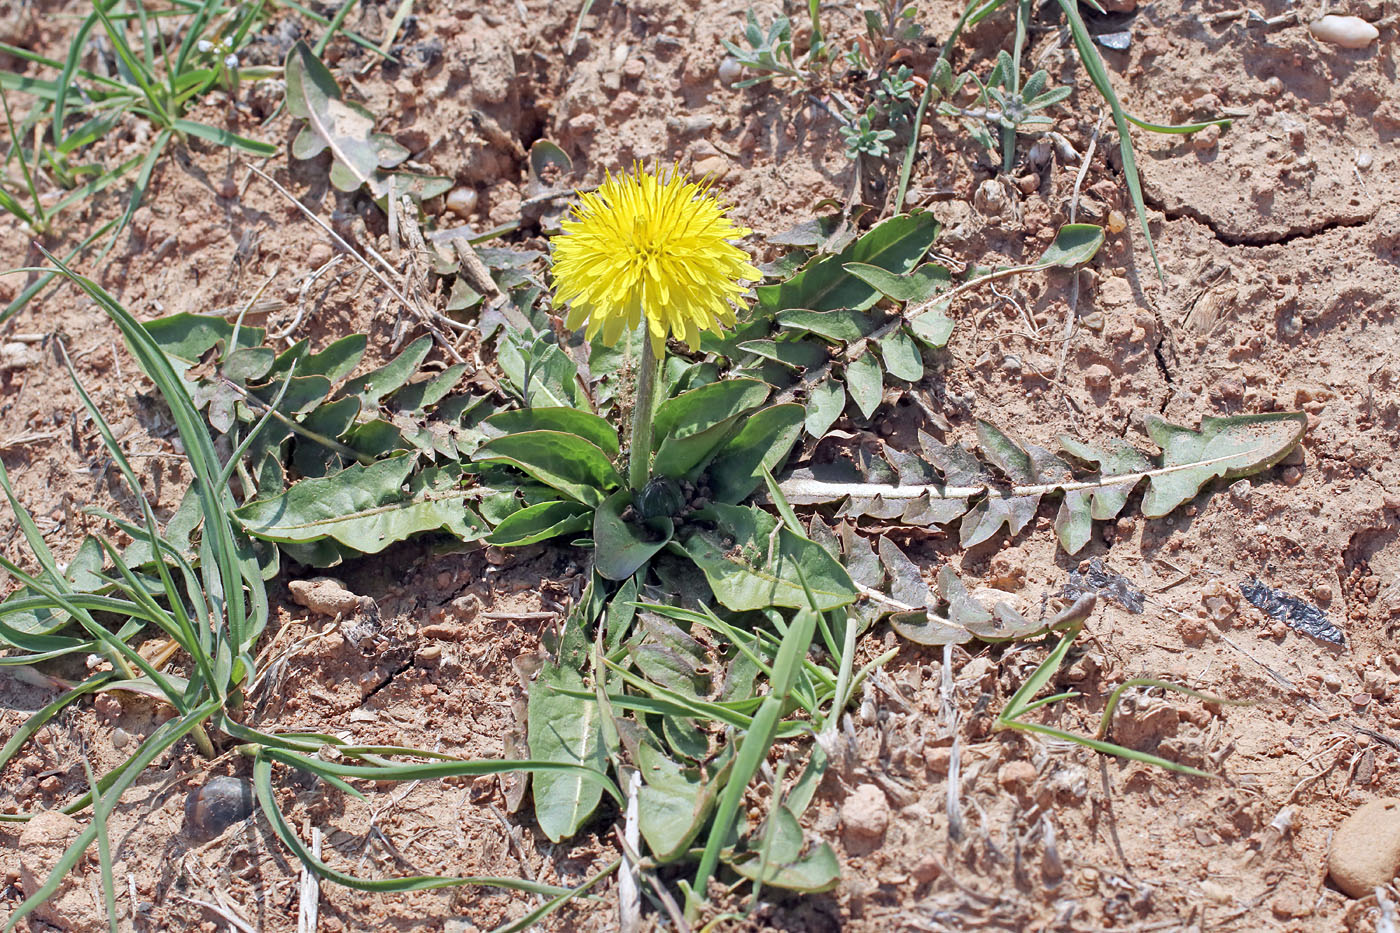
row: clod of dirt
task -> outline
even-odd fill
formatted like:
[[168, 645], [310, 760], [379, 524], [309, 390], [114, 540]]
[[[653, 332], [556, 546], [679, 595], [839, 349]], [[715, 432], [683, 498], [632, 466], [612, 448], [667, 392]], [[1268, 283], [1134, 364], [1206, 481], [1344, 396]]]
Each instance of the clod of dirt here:
[[999, 770], [997, 776], [997, 782], [1004, 790], [1022, 796], [1034, 783], [1038, 775], [1035, 766], [1028, 761], [1022, 760], [1013, 760], [1003, 765]]
[[1027, 575], [1027, 561], [1025, 552], [1019, 548], [1013, 547], [1000, 552], [992, 558], [989, 577], [987, 581], [989, 586], [1006, 591], [1015, 591], [1024, 588]]
[[1321, 609], [1301, 599], [1253, 579], [1239, 583], [1240, 590], [1248, 601], [1272, 618], [1285, 622], [1288, 626], [1305, 635], [1342, 647], [1346, 646], [1346, 635], [1332, 623]]
[[1236, 593], [1220, 580], [1211, 580], [1202, 591], [1202, 603], [1206, 612], [1217, 624], [1224, 625], [1235, 616], [1238, 610], [1239, 598]]
[[841, 822], [847, 848], [868, 849], [882, 839], [890, 822], [890, 809], [886, 796], [878, 785], [867, 783], [858, 786], [841, 807]]
[[1102, 364], [1094, 364], [1085, 369], [1083, 378], [1087, 388], [1099, 390], [1106, 389], [1111, 385], [1112, 374], [1108, 367]]
[[1222, 132], [1219, 124], [1212, 124], [1191, 136], [1191, 145], [1196, 151], [1207, 152], [1216, 148], [1219, 143]]
[[1310, 24], [1309, 31], [1317, 40], [1349, 49], [1359, 49], [1367, 47], [1378, 39], [1379, 31], [1375, 26], [1359, 17], [1329, 14]]
[[[57, 811], [44, 811], [29, 820], [19, 837], [18, 848], [21, 885], [26, 895], [31, 895], [43, 885], [68, 846], [81, 831], [81, 826], [72, 817]], [[93, 933], [105, 927], [99, 920], [103, 912], [77, 872], [69, 871], [54, 895], [35, 910], [31, 916], [60, 929], [77, 933]]]
[[979, 213], [988, 216], [1000, 216], [1007, 207], [1007, 198], [1005, 188], [997, 179], [986, 179], [979, 186], [974, 195], [974, 206]]
[[372, 612], [377, 608], [373, 598], [358, 596], [350, 592], [341, 581], [328, 577], [319, 577], [306, 580], [290, 581], [289, 590], [294, 601], [316, 613], [331, 616], [348, 616], [360, 612]]
[[1383, 798], [1367, 803], [1342, 822], [1334, 835], [1328, 855], [1329, 875], [1338, 888], [1351, 897], [1369, 896], [1376, 887], [1388, 885], [1400, 870], [1400, 798]]
[[188, 833], [198, 839], [211, 839], [219, 835], [228, 827], [244, 820], [251, 814], [253, 805], [252, 786], [247, 780], [226, 776], [219, 776], [213, 778], [201, 787], [195, 788], [188, 794], [185, 806], [185, 826]]
[[20, 342], [11, 342], [0, 345], [0, 373], [26, 369], [38, 363], [41, 358], [39, 353], [26, 343]]
[[942, 872], [942, 868], [936, 857], [930, 854], [926, 854], [914, 866], [911, 873], [918, 883], [928, 883], [937, 879]]

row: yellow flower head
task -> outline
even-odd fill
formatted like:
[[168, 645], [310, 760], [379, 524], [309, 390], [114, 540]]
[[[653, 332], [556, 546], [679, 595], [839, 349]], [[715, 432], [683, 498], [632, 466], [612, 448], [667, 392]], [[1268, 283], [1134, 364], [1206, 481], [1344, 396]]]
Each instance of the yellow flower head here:
[[673, 171], [664, 179], [636, 164], [630, 174], [610, 175], [595, 192], [581, 194], [571, 219], [562, 224], [564, 233], [554, 238], [553, 274], [556, 302], [570, 304], [566, 325], [576, 331], [587, 321], [586, 337], [591, 340], [601, 329], [604, 343], [611, 344], [645, 319], [655, 353], [659, 356], [672, 333], [696, 350], [702, 330], [720, 332], [723, 326], [735, 324], [733, 304], [745, 290], [740, 280], [758, 280], [762, 274], [749, 263], [747, 253], [728, 241], [748, 235], [752, 231], [734, 225], [708, 190]]

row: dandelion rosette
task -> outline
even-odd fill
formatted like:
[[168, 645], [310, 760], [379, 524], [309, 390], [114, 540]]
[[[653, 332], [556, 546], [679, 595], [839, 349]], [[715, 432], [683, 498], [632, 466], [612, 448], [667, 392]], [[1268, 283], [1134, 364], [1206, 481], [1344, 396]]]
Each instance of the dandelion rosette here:
[[667, 337], [673, 334], [695, 350], [703, 331], [719, 332], [735, 323], [734, 304], [747, 287], [741, 282], [758, 280], [762, 274], [750, 264], [748, 255], [731, 241], [752, 232], [734, 224], [707, 187], [690, 181], [675, 170], [664, 177], [637, 164], [630, 173], [610, 174], [594, 193], [582, 193], [560, 235], [553, 238], [553, 273], [556, 301], [570, 305], [566, 325], [576, 331], [587, 322], [586, 337], [590, 340], [601, 331], [604, 343], [611, 344], [645, 320], [655, 354], [661, 356]]

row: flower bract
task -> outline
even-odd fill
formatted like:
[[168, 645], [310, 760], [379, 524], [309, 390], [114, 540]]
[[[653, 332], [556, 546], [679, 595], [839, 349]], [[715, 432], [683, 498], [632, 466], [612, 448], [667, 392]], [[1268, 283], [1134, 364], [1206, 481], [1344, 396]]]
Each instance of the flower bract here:
[[646, 170], [638, 163], [629, 174], [610, 175], [594, 192], [583, 193], [562, 227], [565, 232], [553, 239], [553, 273], [556, 301], [570, 305], [566, 325], [575, 331], [587, 323], [586, 337], [590, 340], [601, 331], [603, 341], [609, 345], [644, 321], [658, 357], [672, 334], [696, 350], [702, 331], [716, 331], [735, 323], [734, 304], [747, 288], [741, 282], [761, 277], [745, 252], [731, 241], [752, 232], [733, 223], [708, 189], [673, 171], [666, 176]]

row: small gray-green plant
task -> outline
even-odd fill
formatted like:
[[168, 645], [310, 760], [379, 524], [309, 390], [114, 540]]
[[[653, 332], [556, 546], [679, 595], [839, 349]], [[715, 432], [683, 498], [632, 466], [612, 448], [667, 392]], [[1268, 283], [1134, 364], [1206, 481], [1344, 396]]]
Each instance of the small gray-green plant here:
[[865, 155], [879, 160], [889, 153], [888, 142], [896, 137], [897, 133], [891, 129], [877, 127], [876, 123], [880, 120], [881, 114], [878, 105], [872, 102], [867, 108], [866, 112], [858, 115], [852, 111], [842, 113], [843, 123], [839, 131], [845, 141], [845, 155], [853, 160]]
[[802, 73], [793, 57], [791, 22], [786, 16], [777, 16], [765, 32], [758, 21], [754, 10], [750, 7], [742, 34], [748, 47], [742, 47], [726, 39], [720, 41], [739, 64], [755, 73], [754, 77], [744, 79], [736, 83], [735, 87], [750, 87], [763, 82], [783, 78], [801, 79]]
[[364, 187], [382, 207], [405, 192], [419, 201], [445, 194], [452, 186], [452, 178], [396, 170], [411, 154], [390, 135], [374, 131], [376, 119], [365, 107], [344, 99], [335, 78], [306, 43], [298, 41], [289, 52], [285, 66], [288, 111], [306, 122], [291, 145], [291, 154], [298, 159], [310, 159], [327, 150], [333, 155], [328, 178], [337, 189], [349, 192]]
[[[741, 47], [726, 39], [720, 40], [736, 62], [756, 75], [736, 82], [736, 87], [749, 87], [763, 82], [784, 83], [794, 92], [828, 94], [839, 105], [836, 111], [847, 157], [854, 160], [865, 156], [881, 160], [889, 153], [889, 143], [907, 123], [915, 105], [917, 84], [907, 64], [892, 68], [892, 55], [922, 33], [914, 19], [915, 7], [896, 0], [881, 0], [878, 10], [865, 11], [867, 32], [839, 54], [821, 30], [818, 0], [809, 0], [811, 39], [808, 51], [794, 57], [791, 21], [779, 15], [765, 33], [751, 8], [743, 31], [749, 48]], [[860, 98], [855, 106], [848, 105], [833, 86], [853, 82]], [[835, 66], [844, 61], [844, 70]]]
[[[1043, 69], [1035, 72], [1022, 84], [1011, 55], [1002, 50], [985, 81], [966, 71], [955, 79], [945, 61], [933, 71], [933, 81], [943, 97], [938, 106], [938, 114], [960, 119], [971, 137], [993, 152], [1001, 149], [1003, 168], [1008, 170], [1015, 153], [1014, 134], [1046, 131], [1055, 121], [1043, 112], [1046, 108], [1067, 98], [1073, 90], [1066, 86], [1048, 87], [1048, 72]], [[977, 94], [968, 107], [955, 104], [951, 101], [969, 80], [977, 87]]]

